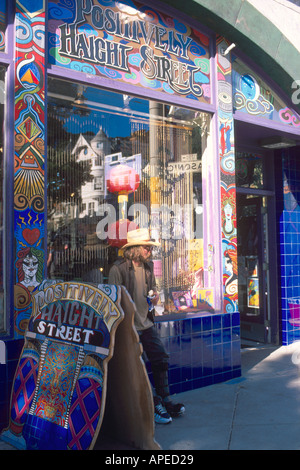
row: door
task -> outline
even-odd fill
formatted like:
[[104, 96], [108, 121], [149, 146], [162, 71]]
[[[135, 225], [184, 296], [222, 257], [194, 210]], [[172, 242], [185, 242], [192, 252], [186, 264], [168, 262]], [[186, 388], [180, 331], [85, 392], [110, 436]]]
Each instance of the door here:
[[237, 193], [237, 223], [238, 257], [238, 281], [239, 295], [238, 299], [241, 323], [241, 335], [242, 339], [252, 340], [260, 342], [268, 342], [269, 318], [269, 272], [268, 239], [268, 220], [267, 216], [268, 206], [268, 197], [242, 193]]

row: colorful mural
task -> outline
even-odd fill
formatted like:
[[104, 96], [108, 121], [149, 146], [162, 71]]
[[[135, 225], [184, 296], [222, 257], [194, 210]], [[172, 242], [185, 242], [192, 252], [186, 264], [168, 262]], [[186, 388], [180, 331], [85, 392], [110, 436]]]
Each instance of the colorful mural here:
[[231, 63], [230, 56], [223, 54], [229, 44], [222, 38], [218, 38], [217, 42], [218, 104], [219, 142], [220, 173], [221, 191], [222, 246], [223, 272], [224, 312], [232, 312], [237, 311], [238, 292], [237, 283], [237, 244], [236, 221], [236, 198], [235, 175], [235, 162], [234, 139], [232, 99], [231, 68]]
[[44, 157], [45, 135], [44, 123], [45, 79], [45, 0], [35, 0], [35, 10], [28, 8], [28, 2], [18, 0], [16, 8], [16, 38], [15, 61], [15, 163], [14, 186], [15, 261], [15, 315], [14, 319], [16, 336], [24, 335], [25, 330], [31, 311], [31, 296], [43, 279], [44, 273]]
[[85, 450], [92, 447], [100, 429], [104, 412], [107, 369], [107, 363], [113, 353], [114, 337], [117, 326], [123, 319], [124, 314], [120, 306], [120, 289], [116, 286], [68, 283], [45, 281], [33, 295], [33, 310], [25, 336], [25, 343], [18, 365], [12, 390], [10, 421], [9, 427], [1, 435], [2, 440], [10, 443], [18, 449], [39, 450], [55, 449], [60, 450]]
[[104, 78], [174, 95], [182, 96], [202, 102], [210, 103], [211, 94], [210, 87], [209, 38], [181, 21], [165, 16], [148, 6], [129, 0], [118, 2], [113, 0], [105, 1], [98, 0], [70, 2], [62, 2], [57, 0], [49, 3], [49, 62], [58, 66]]
[[290, 109], [271, 87], [256, 73], [239, 59], [233, 56], [233, 69], [232, 73], [233, 95], [233, 104], [234, 110], [243, 112], [255, 117], [260, 117], [287, 125], [300, 130], [300, 117], [294, 111]]

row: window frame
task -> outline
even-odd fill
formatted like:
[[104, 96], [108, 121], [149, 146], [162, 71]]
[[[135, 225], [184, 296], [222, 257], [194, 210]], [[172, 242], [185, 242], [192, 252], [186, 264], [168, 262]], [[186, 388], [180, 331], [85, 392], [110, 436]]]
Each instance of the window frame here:
[[[222, 302], [223, 298], [220, 255], [221, 235], [221, 225], [219, 222], [219, 217], [214, 216], [213, 223], [213, 227], [211, 230], [209, 222], [205, 222], [205, 238], [210, 237], [211, 243], [215, 248], [214, 251], [214, 282], [208, 286], [214, 289], [214, 307], [213, 312], [209, 311], [211, 313], [218, 313], [222, 312]], [[211, 117], [210, 122], [209, 136], [210, 142], [210, 155], [214, 155], [214, 158], [211, 158], [206, 170], [206, 177], [210, 181], [214, 181], [214, 186], [217, 190], [219, 187], [219, 168], [215, 156], [215, 125], [216, 115], [213, 113], [209, 113]], [[174, 314], [176, 319], [199, 316], [209, 313], [208, 312], [207, 310], [185, 313], [184, 312], [168, 313], [163, 315], [159, 315], [158, 320], [171, 320]], [[93, 82], [86, 82], [85, 85], [110, 92], [116, 92], [116, 90], [112, 90], [106, 87], [100, 87], [92, 81]], [[205, 182], [203, 190], [203, 201], [208, 198], [209, 191]], [[51, 79], [66, 80], [63, 72], [60, 76], [50, 73]], [[219, 212], [218, 197], [214, 197], [215, 210], [212, 211], [215, 215]], [[180, 105], [180, 107], [195, 110], [188, 101], [184, 106]], [[208, 263], [209, 255], [205, 253], [205, 248], [204, 250], [204, 263]], [[206, 278], [212, 279], [211, 273], [205, 273]], [[72, 83], [82, 84], [82, 81], [72, 80]], [[166, 101], [164, 103], [171, 106], [175, 103]], [[207, 211], [204, 207], [204, 221], [206, 216]], [[197, 108], [201, 112], [208, 113], [205, 110]], [[122, 93], [122, 90], [117, 90], [117, 92]], [[139, 98], [145, 99], [144, 95]], [[208, 284], [204, 283], [204, 287]]]
[[14, 213], [13, 209], [14, 193], [14, 188], [11, 182], [14, 181], [14, 158], [11, 158], [14, 153], [14, 83], [15, 79], [14, 60], [15, 24], [14, 20], [15, 14], [15, 0], [6, 3], [7, 11], [7, 25], [5, 37], [6, 45], [6, 50], [0, 53], [0, 65], [6, 67], [5, 88], [5, 117], [3, 125], [3, 141], [4, 145], [3, 152], [3, 225], [4, 229], [3, 234], [3, 252], [4, 250], [3, 263], [4, 281], [3, 285], [4, 291], [4, 322], [3, 329], [0, 330], [0, 338], [12, 338], [14, 335], [14, 325], [12, 321], [14, 308], [14, 255], [13, 251], [14, 247], [11, 236], [14, 232]]

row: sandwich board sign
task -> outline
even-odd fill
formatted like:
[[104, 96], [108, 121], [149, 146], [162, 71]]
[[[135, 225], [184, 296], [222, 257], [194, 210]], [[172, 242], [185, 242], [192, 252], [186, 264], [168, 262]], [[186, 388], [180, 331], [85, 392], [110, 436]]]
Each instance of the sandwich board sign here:
[[49, 282], [44, 284], [42, 289], [36, 292], [33, 298], [33, 310], [25, 336], [25, 341], [14, 380], [11, 398], [10, 426], [1, 437], [2, 441], [11, 437], [10, 443], [19, 449], [55, 449], [59, 450], [74, 449], [86, 450], [92, 447], [97, 436], [103, 415], [103, 403], [107, 374], [107, 363], [113, 352], [113, 343], [115, 330], [118, 324], [123, 318], [124, 314], [120, 306], [120, 289], [115, 286], [97, 286], [89, 284], [66, 282]]
[[[136, 401], [135, 393], [144, 394], [146, 400], [140, 410], [135, 405], [137, 415], [134, 422], [129, 424], [130, 431], [124, 436], [131, 444], [143, 449], [159, 449], [159, 445], [154, 441], [153, 412], [150, 383], [143, 363], [137, 334], [133, 326], [133, 318], [135, 306], [125, 288], [121, 286], [76, 282], [44, 281], [33, 297], [33, 307], [11, 392], [10, 417], [9, 427], [0, 434], [0, 439], [9, 443], [18, 449], [39, 450], [90, 450], [94, 447], [103, 421], [107, 390], [108, 364], [114, 353], [117, 327], [124, 322], [124, 328], [120, 330], [116, 359], [112, 365], [110, 395], [111, 410], [118, 405], [114, 401], [123, 401], [122, 406], [128, 408], [126, 419], [130, 421], [132, 414], [130, 410]], [[121, 372], [130, 367], [130, 380]], [[108, 413], [108, 418], [116, 428], [117, 424]], [[124, 426], [122, 431], [116, 429], [116, 435], [124, 433]], [[137, 382], [131, 391], [134, 380]]]

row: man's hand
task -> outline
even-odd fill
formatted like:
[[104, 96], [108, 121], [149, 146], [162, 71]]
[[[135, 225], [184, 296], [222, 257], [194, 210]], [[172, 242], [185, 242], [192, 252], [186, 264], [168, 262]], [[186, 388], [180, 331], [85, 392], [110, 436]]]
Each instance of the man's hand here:
[[151, 301], [154, 306], [157, 305], [157, 304], [159, 300], [159, 294], [156, 292], [154, 292], [154, 295], [152, 299], [151, 300]]

